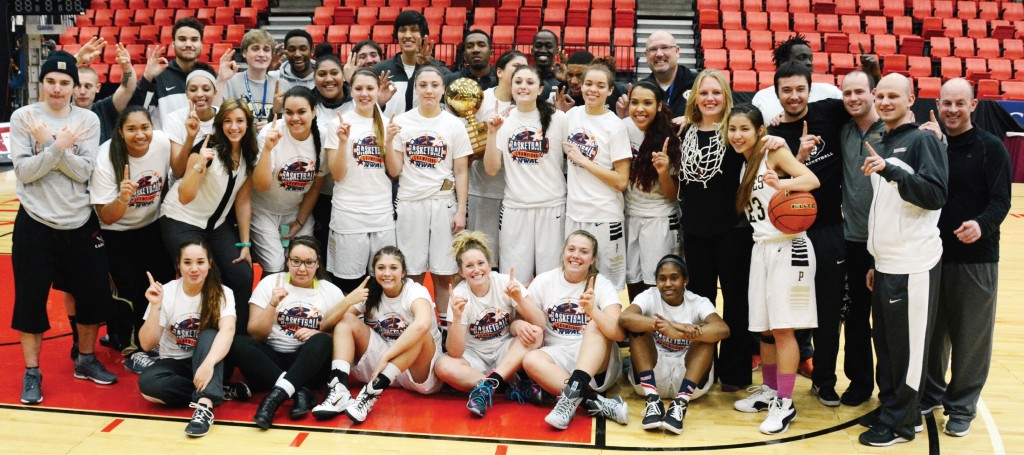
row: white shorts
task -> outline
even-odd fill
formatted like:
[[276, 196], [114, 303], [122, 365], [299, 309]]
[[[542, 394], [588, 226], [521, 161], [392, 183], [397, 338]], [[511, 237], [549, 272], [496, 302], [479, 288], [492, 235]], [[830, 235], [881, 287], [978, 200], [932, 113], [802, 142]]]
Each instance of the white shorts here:
[[397, 246], [405, 255], [408, 275], [420, 275], [428, 271], [440, 275], [454, 275], [458, 270], [451, 248], [452, 238], [451, 223], [457, 210], [457, 203], [455, 197], [408, 201], [398, 201], [396, 226]]
[[[571, 374], [576, 368], [576, 362], [582, 343], [566, 346], [544, 346], [538, 349], [549, 355], [560, 368]], [[592, 379], [590, 385], [593, 390], [597, 392], [603, 392], [611, 388], [618, 379], [621, 373], [621, 368], [622, 362], [619, 348], [613, 343], [611, 351], [609, 355], [609, 362], [602, 381], [599, 385], [595, 374]]]
[[[252, 250], [266, 274], [285, 271], [285, 248], [282, 244], [281, 233], [281, 226], [295, 220], [298, 212], [286, 215], [273, 214], [253, 207], [251, 215], [250, 232], [250, 237], [252, 245]], [[295, 236], [312, 235], [315, 221], [311, 215]]]
[[515, 338], [511, 336], [496, 349], [487, 353], [467, 347], [464, 351], [462, 358], [475, 370], [486, 374], [491, 370], [495, 369], [499, 362], [504, 358]]
[[[677, 395], [686, 375], [685, 355], [666, 355], [659, 351], [657, 362], [653, 370], [659, 396], [664, 399], [672, 399]], [[714, 368], [713, 363], [709, 370], [708, 380], [702, 385], [698, 384], [698, 389], [691, 394], [691, 401], [706, 394], [712, 387], [715, 381]], [[647, 395], [642, 386], [634, 382], [636, 372], [630, 371], [628, 378], [636, 393], [642, 396]]]
[[[595, 236], [598, 241], [598, 254], [597, 261], [599, 272], [611, 281], [618, 291], [625, 286], [625, 279], [626, 243], [623, 222], [619, 221], [611, 222], [577, 222], [568, 218], [565, 224], [565, 237], [577, 230], [584, 230]], [[561, 252], [561, 247], [557, 250]]]
[[815, 281], [816, 259], [812, 245], [806, 235], [802, 233], [791, 238], [775, 241], [755, 241], [752, 251], [748, 294], [749, 306], [749, 331], [760, 332], [775, 329], [804, 329], [817, 327]]
[[327, 271], [336, 276], [345, 279], [359, 279], [370, 273], [369, 268], [374, 254], [383, 247], [396, 245], [395, 229], [389, 229], [383, 231], [367, 233], [341, 234], [334, 231], [330, 231], [327, 249]]
[[[365, 384], [372, 380], [375, 368], [390, 345], [376, 331], [370, 330], [370, 339], [366, 351], [356, 364], [351, 367], [350, 376], [357, 381]], [[416, 383], [408, 370], [401, 372], [392, 383], [392, 387], [397, 386], [422, 394], [432, 394], [438, 392], [443, 385], [442, 381], [434, 374], [434, 367], [436, 362], [442, 354], [440, 347], [436, 345], [435, 352], [431, 362], [428, 377], [421, 383]]]
[[633, 217], [627, 216], [626, 231], [626, 283], [638, 283], [642, 282], [651, 285], [656, 284], [655, 276], [657, 263], [667, 254], [680, 254], [680, 224], [678, 212], [666, 217]]
[[487, 236], [490, 242], [490, 247], [494, 256], [490, 266], [497, 270], [500, 256], [499, 221], [502, 200], [478, 196], [470, 194], [468, 198], [466, 229], [482, 232]]
[[526, 284], [536, 274], [557, 268], [561, 265], [561, 256], [565, 226], [565, 204], [552, 207], [530, 208], [512, 208], [502, 205], [499, 221], [499, 233], [502, 262], [500, 268], [501, 273], [508, 273], [514, 267], [519, 278]]

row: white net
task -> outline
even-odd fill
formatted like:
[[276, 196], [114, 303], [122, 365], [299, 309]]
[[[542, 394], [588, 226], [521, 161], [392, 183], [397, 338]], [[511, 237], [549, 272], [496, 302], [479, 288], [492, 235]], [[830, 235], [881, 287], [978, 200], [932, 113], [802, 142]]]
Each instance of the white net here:
[[[681, 179], [685, 182], [701, 183], [706, 188], [708, 182], [717, 174], [722, 173], [721, 168], [724, 159], [725, 149], [721, 140], [720, 134], [713, 134], [709, 143], [702, 147], [699, 140], [696, 127], [691, 127], [685, 132], [681, 145]], [[719, 126], [715, 124], [716, 132]]]

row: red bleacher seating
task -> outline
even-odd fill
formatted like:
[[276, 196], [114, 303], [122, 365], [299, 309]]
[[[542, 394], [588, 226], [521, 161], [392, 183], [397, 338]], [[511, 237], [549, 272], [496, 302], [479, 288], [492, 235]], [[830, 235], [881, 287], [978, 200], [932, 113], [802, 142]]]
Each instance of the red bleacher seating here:
[[748, 33], [744, 30], [725, 30], [725, 47], [728, 49], [745, 49], [749, 48], [749, 42]]
[[983, 79], [978, 81], [977, 90], [977, 97], [985, 99], [1000, 99], [1000, 94], [999, 89], [1000, 85], [999, 81], [988, 79]]
[[724, 48], [724, 31], [719, 29], [705, 29], [701, 31], [700, 43], [704, 49], [720, 49]]
[[988, 61], [991, 78], [998, 80], [1004, 80], [1011, 79], [1013, 76], [1012, 60], [998, 59], [989, 59]]
[[773, 33], [770, 31], [759, 31], [755, 30], [750, 32], [750, 36], [749, 45], [752, 50], [770, 50], [774, 48], [773, 37]]

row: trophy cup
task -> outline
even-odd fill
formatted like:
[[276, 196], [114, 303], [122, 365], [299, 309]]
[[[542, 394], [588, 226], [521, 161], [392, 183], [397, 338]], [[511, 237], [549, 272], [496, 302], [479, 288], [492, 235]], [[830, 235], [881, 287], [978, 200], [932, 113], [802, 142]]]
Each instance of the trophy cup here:
[[485, 151], [487, 136], [487, 125], [476, 119], [476, 114], [481, 106], [483, 93], [478, 83], [468, 78], [461, 78], [452, 82], [448, 87], [445, 94], [445, 100], [450, 109], [467, 122], [467, 130], [475, 158], [481, 157]]

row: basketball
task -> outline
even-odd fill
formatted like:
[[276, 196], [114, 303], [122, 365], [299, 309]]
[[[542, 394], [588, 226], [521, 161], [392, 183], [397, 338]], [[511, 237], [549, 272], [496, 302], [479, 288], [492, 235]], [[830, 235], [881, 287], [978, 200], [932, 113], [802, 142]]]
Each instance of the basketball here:
[[805, 231], [815, 222], [817, 211], [816, 199], [809, 192], [791, 191], [779, 191], [770, 199], [768, 210], [770, 221], [780, 231], [787, 234], [793, 234]]

